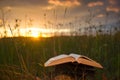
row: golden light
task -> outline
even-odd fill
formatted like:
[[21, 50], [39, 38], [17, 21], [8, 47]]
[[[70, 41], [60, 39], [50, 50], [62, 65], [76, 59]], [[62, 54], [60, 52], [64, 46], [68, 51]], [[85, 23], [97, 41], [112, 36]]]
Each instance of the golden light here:
[[36, 38], [40, 37], [40, 36], [39, 32], [32, 32], [30, 36]]
[[[67, 34], [71, 31], [68, 29], [58, 29], [60, 30], [55, 29], [51, 29], [39, 28], [31, 27], [33, 28], [20, 28], [18, 32], [18, 30], [13, 30], [12, 33], [14, 34], [11, 34], [11, 32], [8, 27], [7, 32], [7, 37], [17, 37], [21, 36], [28, 37], [32, 37], [37, 38], [42, 37], [46, 38], [55, 36], [55, 34], [59, 35], [58, 36], [62, 33]], [[0, 28], [0, 32], [1, 36], [0, 37], [3, 37], [4, 35], [4, 28]], [[58, 33], [56, 33], [56, 32], [57, 32]]]
[[52, 37], [52, 35], [48, 34], [50, 35], [46, 34], [42, 34], [41, 37], [48, 38], [48, 37]]
[[26, 29], [24, 28], [20, 30], [22, 32], [20, 32], [22, 36], [28, 37], [32, 37], [36, 38], [43, 37], [45, 38], [53, 36], [50, 34], [50, 31], [52, 30], [49, 30], [41, 28], [28, 28]]

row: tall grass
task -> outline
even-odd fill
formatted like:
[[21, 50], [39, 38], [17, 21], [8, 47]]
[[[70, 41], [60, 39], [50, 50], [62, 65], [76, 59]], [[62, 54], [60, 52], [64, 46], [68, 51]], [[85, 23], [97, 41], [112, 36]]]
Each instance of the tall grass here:
[[[16, 45], [18, 48], [19, 53], [22, 55], [25, 62], [25, 64], [27, 64], [28, 71], [33, 75], [39, 74], [38, 75], [38, 76], [43, 77], [47, 76], [47, 72], [48, 73], [50, 69], [48, 68], [44, 68], [44, 63], [50, 58], [54, 56], [54, 50], [53, 43], [54, 45], [53, 38], [55, 41], [55, 49], [57, 53], [57, 55], [60, 54], [64, 54], [75, 53], [85, 55], [99, 62], [103, 65], [104, 69], [102, 71], [98, 71], [99, 73], [98, 77], [102, 77], [103, 72], [106, 76], [107, 76], [109, 80], [114, 80], [114, 78], [120, 79], [119, 78], [119, 71], [120, 63], [119, 59], [120, 55], [120, 34], [119, 32], [114, 35], [106, 35], [88, 36], [66, 36], [47, 38], [38, 38], [40, 39], [36, 41], [32, 38], [26, 38], [22, 37], [14, 38], [17, 44]], [[21, 70], [19, 62], [17, 56], [15, 46], [14, 46], [12, 41], [11, 38], [2, 38], [0, 41], [0, 66], [0, 71], [3, 70], [9, 70], [16, 73], [21, 73]], [[11, 73], [9, 72], [2, 72], [1, 75], [8, 75]], [[16, 70], [16, 68], [9, 68], [9, 66], [12, 67], [16, 66], [16, 67], [20, 69]], [[60, 40], [61, 47], [59, 50], [59, 41]], [[8, 67], [4, 67], [3, 69], [2, 65]], [[15, 75], [17, 74], [12, 74]]]

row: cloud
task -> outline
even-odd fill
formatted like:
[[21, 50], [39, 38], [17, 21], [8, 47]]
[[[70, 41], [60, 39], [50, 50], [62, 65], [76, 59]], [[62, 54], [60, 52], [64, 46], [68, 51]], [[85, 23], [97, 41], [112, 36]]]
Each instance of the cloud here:
[[108, 0], [109, 4], [106, 8], [106, 11], [111, 12], [116, 12], [116, 13], [120, 12], [120, 0]]
[[114, 12], [118, 13], [120, 10], [120, 8], [116, 7], [108, 6], [106, 9], [106, 11], [110, 12]]
[[49, 6], [42, 7], [43, 10], [51, 10], [57, 8], [54, 6], [49, 5]]
[[3, 9], [8, 11], [12, 10], [12, 7], [10, 6], [5, 6], [7, 7], [3, 7]]
[[49, 5], [50, 4], [54, 4], [53, 5], [57, 6], [70, 7], [80, 6], [82, 4], [77, 0], [63, 0], [65, 1], [61, 0], [48, 0]]
[[87, 7], [88, 6], [89, 7], [102, 6], [103, 6], [104, 3], [100, 1], [96, 1], [98, 2], [92, 2], [88, 3]]
[[101, 18], [105, 16], [104, 14], [99, 14], [95, 17], [100, 18]]

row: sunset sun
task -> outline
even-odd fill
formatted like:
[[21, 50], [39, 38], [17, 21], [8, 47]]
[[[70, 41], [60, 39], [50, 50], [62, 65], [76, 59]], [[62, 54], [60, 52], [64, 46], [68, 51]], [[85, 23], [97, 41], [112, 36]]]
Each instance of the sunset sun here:
[[40, 36], [39, 32], [32, 32], [30, 36], [36, 38], [40, 37]]
[[44, 29], [40, 28], [36, 28], [34, 27], [32, 28], [28, 28], [26, 29], [24, 28], [20, 30], [21, 35], [27, 37], [32, 37], [36, 38], [43, 37], [48, 38], [46, 37], [51, 37], [53, 35], [50, 34], [51, 30]]

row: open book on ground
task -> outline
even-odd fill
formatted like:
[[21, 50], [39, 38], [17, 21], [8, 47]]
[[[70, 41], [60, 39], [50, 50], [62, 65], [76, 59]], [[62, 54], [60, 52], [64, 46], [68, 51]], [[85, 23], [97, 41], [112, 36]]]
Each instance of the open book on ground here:
[[71, 62], [71, 63], [76, 62], [79, 64], [87, 65], [90, 66], [99, 68], [103, 68], [102, 65], [101, 65], [97, 62], [85, 56], [71, 53], [71, 54], [68, 55], [64, 54], [59, 55], [51, 58], [44, 64], [45, 67], [58, 65], [61, 64]]

